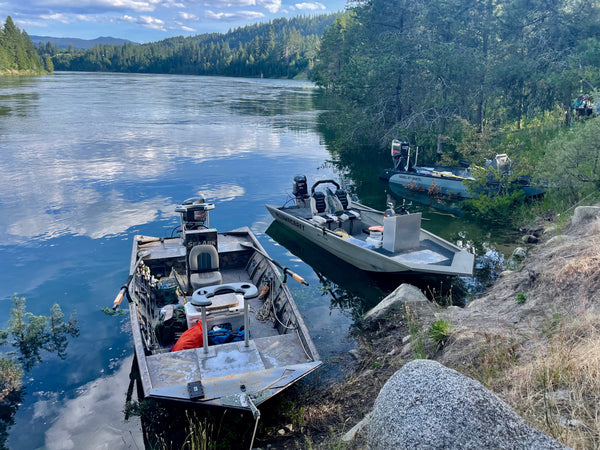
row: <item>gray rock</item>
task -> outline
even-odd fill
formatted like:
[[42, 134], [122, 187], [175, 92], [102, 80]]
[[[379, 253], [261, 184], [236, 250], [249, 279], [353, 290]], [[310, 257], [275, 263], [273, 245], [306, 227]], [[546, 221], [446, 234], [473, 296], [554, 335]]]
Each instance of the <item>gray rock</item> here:
[[364, 317], [365, 321], [370, 321], [382, 319], [392, 312], [401, 312], [404, 304], [409, 303], [424, 303], [429, 304], [427, 297], [416, 287], [409, 284], [403, 283], [377, 305], [366, 313]]
[[342, 442], [350, 442], [356, 440], [358, 436], [364, 432], [369, 423], [371, 418], [371, 414], [368, 414], [358, 423], [354, 426], [346, 433], [342, 437]]
[[511, 449], [546, 450], [567, 448], [527, 423], [506, 404], [478, 382], [467, 377], [434, 361], [426, 360], [416, 360], [409, 363], [391, 377], [381, 390], [375, 402], [368, 433], [368, 447], [373, 450], [386, 449]]
[[525, 248], [521, 247], [517, 247], [513, 252], [511, 258], [516, 260], [517, 261], [522, 261], [527, 255], [527, 251]]
[[352, 349], [348, 352], [353, 359], [358, 361], [359, 360], [361, 359], [361, 355], [360, 350], [355, 348], [356, 349]]
[[550, 225], [546, 227], [543, 232], [543, 235], [551, 235], [556, 233], [557, 232], [557, 228], [556, 225]]
[[574, 213], [572, 219], [572, 224], [576, 224], [581, 222], [587, 219], [597, 219], [600, 215], [600, 207], [596, 206], [579, 206], [575, 208]]

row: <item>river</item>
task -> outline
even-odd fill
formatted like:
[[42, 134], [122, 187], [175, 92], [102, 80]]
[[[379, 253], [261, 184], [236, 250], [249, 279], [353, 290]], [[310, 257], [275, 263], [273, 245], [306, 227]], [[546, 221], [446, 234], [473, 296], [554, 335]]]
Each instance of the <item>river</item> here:
[[[346, 335], [358, 311], [377, 302], [400, 281], [375, 282], [371, 277], [339, 264], [332, 268], [327, 255], [296, 243], [294, 237], [272, 225], [264, 203], [282, 204], [291, 192], [293, 175], [305, 174], [309, 180], [348, 177], [331, 164], [326, 143], [317, 130], [319, 111], [314, 103], [315, 89], [309, 82], [189, 76], [59, 72], [45, 77], [0, 78], [0, 302], [0, 327], [6, 328], [14, 293], [26, 298], [28, 312], [48, 315], [53, 304], [58, 302], [66, 316], [75, 311], [80, 329], [80, 336], [70, 339], [65, 360], [42, 351], [43, 360], [25, 375], [26, 393], [15, 414], [6, 445], [12, 449], [118, 448], [125, 442], [135, 449], [137, 422], [122, 419], [133, 351], [128, 316], [109, 316], [101, 310], [110, 305], [127, 276], [132, 235], [169, 235], [178, 222], [174, 206], [189, 197], [203, 195], [217, 206], [211, 215], [211, 225], [222, 231], [248, 225], [271, 255], [307, 279], [309, 287], [288, 283], [324, 361], [324, 376], [337, 376], [337, 363], [354, 344]], [[448, 239], [465, 243], [481, 239], [482, 231], [456, 218], [431, 213], [430, 229]], [[373, 179], [358, 197], [386, 199], [386, 186]], [[488, 256], [502, 259], [493, 246], [487, 246]]]

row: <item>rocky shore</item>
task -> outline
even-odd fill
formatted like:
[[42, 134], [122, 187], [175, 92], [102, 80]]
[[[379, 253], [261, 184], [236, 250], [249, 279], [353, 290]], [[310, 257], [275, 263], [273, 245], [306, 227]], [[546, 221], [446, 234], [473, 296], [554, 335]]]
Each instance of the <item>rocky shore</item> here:
[[[516, 252], [513, 270], [504, 271], [494, 284], [465, 307], [441, 307], [432, 303], [414, 286], [402, 285], [365, 317], [363, 330], [355, 336], [360, 346], [352, 352], [355, 360], [344, 382], [304, 393], [303, 407], [270, 426], [273, 431], [260, 439], [262, 448], [378, 448], [369, 438], [369, 423], [377, 397], [388, 380], [407, 364], [418, 359], [432, 360], [488, 390], [530, 426], [561, 447], [600, 448], [600, 351], [597, 344], [600, 333], [600, 291], [597, 286], [600, 279], [600, 207], [580, 207], [575, 210], [572, 220], [560, 227], [548, 219], [526, 230], [524, 241], [531, 244]], [[420, 400], [435, 416], [437, 404], [425, 395]], [[455, 406], [458, 412], [463, 406], [459, 400]], [[448, 422], [446, 428], [457, 429]], [[438, 443], [446, 442], [440, 435]]]

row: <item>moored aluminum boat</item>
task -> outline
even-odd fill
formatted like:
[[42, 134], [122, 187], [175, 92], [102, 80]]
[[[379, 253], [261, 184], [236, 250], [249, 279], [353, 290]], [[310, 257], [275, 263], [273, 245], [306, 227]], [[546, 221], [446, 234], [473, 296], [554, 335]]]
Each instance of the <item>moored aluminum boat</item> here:
[[[294, 204], [289, 206], [265, 205], [274, 219], [307, 239], [316, 245], [358, 268], [370, 272], [428, 274], [472, 276], [475, 255], [421, 228], [421, 213], [397, 215], [390, 211], [382, 212], [356, 202], [333, 180], [322, 180], [315, 183], [309, 195], [305, 176], [298, 176], [294, 178]], [[322, 185], [333, 185], [335, 188], [318, 189]]]
[[[137, 235], [134, 239], [129, 278], [123, 289], [128, 296], [133, 338], [144, 396], [152, 398], [194, 403], [201, 406], [233, 407], [258, 412], [256, 407], [321, 366], [320, 358], [296, 304], [285, 282], [288, 274], [303, 282], [296, 274], [281, 266], [283, 274], [278, 271], [277, 264], [266, 253], [250, 229], [243, 227], [223, 234], [208, 226], [208, 211], [215, 206], [200, 199], [189, 199], [176, 209], [182, 216], [181, 236], [162, 238]], [[202, 338], [199, 346], [176, 351], [183, 339], [181, 335], [196, 328], [198, 321]]]
[[[543, 196], [545, 188], [539, 185], [532, 185], [530, 176], [519, 176], [509, 182], [502, 182], [494, 177], [488, 178], [486, 185], [471, 192], [468, 186], [476, 181], [470, 165], [463, 161], [464, 167], [456, 167], [436, 165], [418, 165], [418, 148], [413, 156], [410, 143], [393, 140], [391, 148], [391, 155], [395, 167], [383, 171], [378, 178], [385, 180], [389, 180], [390, 186], [398, 186], [408, 190], [427, 194], [433, 197], [448, 197], [454, 200], [468, 199], [473, 198], [474, 191], [477, 193], [484, 192], [488, 194], [495, 194], [507, 188], [512, 189], [521, 189], [527, 198], [537, 198]], [[493, 160], [487, 160], [485, 170], [487, 171], [491, 168], [506, 179], [512, 173], [512, 162], [507, 154], [497, 154]]]

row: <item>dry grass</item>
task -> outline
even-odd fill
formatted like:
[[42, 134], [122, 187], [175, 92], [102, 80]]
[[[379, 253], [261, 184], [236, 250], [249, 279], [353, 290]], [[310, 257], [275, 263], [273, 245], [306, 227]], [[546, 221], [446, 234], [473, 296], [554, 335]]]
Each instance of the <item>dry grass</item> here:
[[590, 238], [589, 246], [579, 249], [580, 254], [570, 255], [570, 258], [566, 259], [564, 264], [555, 274], [554, 281], [559, 284], [569, 283], [584, 276], [589, 283], [590, 278], [597, 279], [599, 273], [600, 261], [600, 243], [598, 237]]
[[512, 405], [519, 414], [538, 428], [566, 445], [576, 449], [593, 449], [600, 448], [600, 345], [600, 316], [589, 314], [557, 327], [553, 333], [544, 340], [536, 343], [537, 352], [524, 356], [519, 363], [506, 371], [503, 383], [494, 386], [496, 392]]

